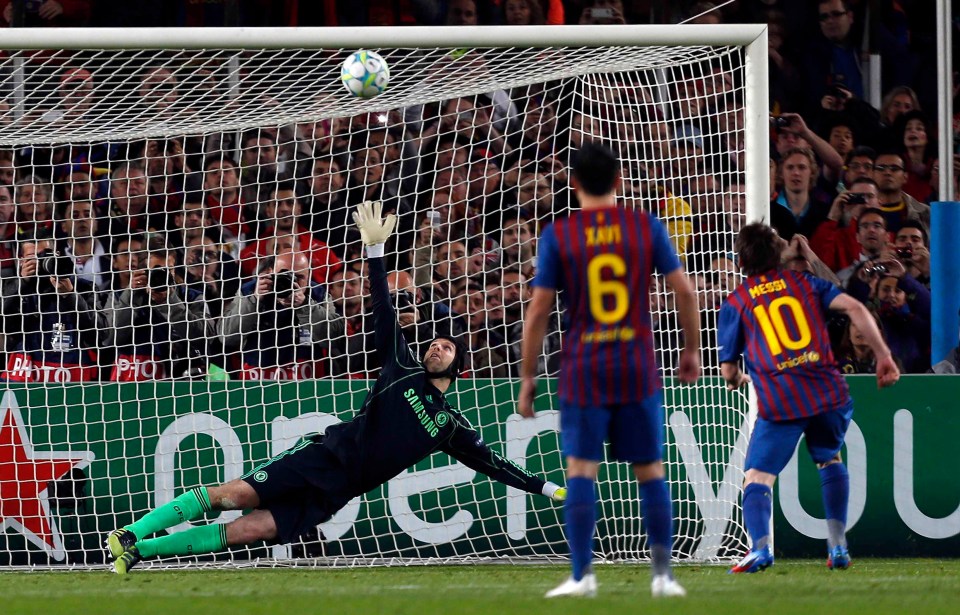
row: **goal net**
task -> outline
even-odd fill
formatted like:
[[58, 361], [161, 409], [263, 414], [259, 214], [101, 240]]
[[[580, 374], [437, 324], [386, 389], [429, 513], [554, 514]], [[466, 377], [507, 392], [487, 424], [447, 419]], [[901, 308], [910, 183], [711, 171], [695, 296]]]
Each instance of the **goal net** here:
[[[570, 151], [588, 139], [613, 146], [622, 160], [622, 203], [660, 216], [701, 293], [704, 378], [695, 386], [681, 386], [672, 378], [681, 339], [672, 297], [657, 279], [649, 300], [665, 386], [666, 460], [674, 502], [677, 558], [713, 562], [741, 554], [747, 544], [738, 503], [749, 420], [747, 398], [725, 391], [716, 368], [716, 316], [719, 302], [738, 280], [731, 257], [734, 234], [747, 217], [760, 218], [767, 197], [765, 32], [761, 27], [631, 27], [353, 30], [82, 30], [10, 32], [0, 66], [0, 266], [3, 276], [3, 388], [0, 428], [0, 564], [11, 566], [94, 566], [104, 563], [103, 535], [193, 487], [233, 480], [312, 433], [352, 416], [378, 372], [361, 244], [348, 214], [357, 203], [373, 199], [398, 216], [398, 231], [386, 250], [391, 293], [413, 353], [439, 333], [457, 335], [471, 348], [466, 372], [449, 396], [490, 445], [524, 468], [563, 484], [553, 391], [563, 344], [563, 305], [552, 314], [539, 372], [546, 378], [536, 420], [514, 415], [523, 315], [535, 269], [537, 236], [548, 223], [577, 207], [566, 170]], [[170, 559], [151, 565], [452, 562], [494, 558], [562, 559], [567, 555], [560, 505], [506, 488], [438, 453], [349, 505], [293, 546], [239, 548], [211, 557]], [[636, 484], [623, 464], [602, 468], [596, 549], [602, 561], [639, 560], [648, 555]], [[357, 48], [377, 49], [390, 65], [390, 86], [374, 99], [355, 99], [340, 84], [340, 64]], [[240, 513], [221, 513], [203, 522], [227, 522]]]

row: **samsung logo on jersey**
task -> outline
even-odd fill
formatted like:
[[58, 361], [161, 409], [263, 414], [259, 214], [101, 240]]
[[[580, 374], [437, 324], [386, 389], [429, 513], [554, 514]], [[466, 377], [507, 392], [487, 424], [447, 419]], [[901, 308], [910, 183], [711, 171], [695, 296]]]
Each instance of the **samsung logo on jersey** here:
[[436, 437], [439, 432], [439, 427], [427, 413], [423, 404], [412, 387], [404, 392], [404, 396], [419, 419], [421, 424], [431, 437]]

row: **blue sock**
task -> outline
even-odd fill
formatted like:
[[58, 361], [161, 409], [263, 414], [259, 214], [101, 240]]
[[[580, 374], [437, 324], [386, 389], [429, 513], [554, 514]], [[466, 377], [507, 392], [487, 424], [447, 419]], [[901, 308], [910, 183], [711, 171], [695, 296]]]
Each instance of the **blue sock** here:
[[652, 567], [654, 576], [669, 574], [673, 538], [672, 533], [672, 507], [669, 488], [664, 478], [658, 478], [640, 484], [641, 510], [642, 519], [647, 531], [651, 552]]
[[565, 507], [566, 533], [571, 552], [572, 570], [573, 579], [579, 581], [589, 571], [592, 558], [592, 544], [596, 521], [596, 498], [594, 490], [594, 481], [588, 478], [580, 477], [568, 478], [567, 485], [568, 492]]
[[825, 514], [828, 527], [828, 545], [831, 550], [836, 545], [846, 546], [845, 533], [849, 496], [849, 477], [847, 469], [843, 463], [834, 463], [819, 470]]
[[745, 488], [743, 496], [743, 512], [745, 525], [752, 542], [754, 550], [762, 549], [769, 541], [770, 520], [772, 512], [772, 492], [770, 488], [760, 483], [751, 483]]

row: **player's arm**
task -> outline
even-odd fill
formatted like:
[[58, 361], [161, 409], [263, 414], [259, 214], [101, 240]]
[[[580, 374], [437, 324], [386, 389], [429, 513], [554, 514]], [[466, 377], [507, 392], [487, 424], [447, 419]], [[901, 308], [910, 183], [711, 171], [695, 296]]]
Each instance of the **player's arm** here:
[[537, 366], [552, 309], [556, 298], [560, 272], [559, 249], [554, 226], [551, 225], [544, 229], [538, 243], [538, 258], [536, 274], [532, 284], [534, 288], [533, 294], [526, 312], [521, 349], [521, 386], [518, 413], [527, 418], [534, 417], [533, 405], [536, 391]]
[[521, 415], [529, 418], [533, 416], [533, 398], [536, 388], [537, 367], [547, 329], [550, 314], [556, 298], [556, 290], [541, 287], [534, 289], [525, 318], [521, 348], [521, 372], [522, 386], [519, 410]]
[[396, 223], [396, 216], [392, 213], [381, 219], [381, 203], [366, 201], [358, 207], [353, 216], [366, 248], [374, 322], [374, 338], [376, 350], [383, 366], [393, 362], [403, 365], [415, 364], [401, 332], [395, 310], [390, 299], [387, 275], [383, 259], [385, 248], [385, 243], [392, 233]]
[[675, 300], [679, 315], [679, 320], [683, 334], [684, 346], [681, 352], [678, 373], [678, 377], [681, 382], [690, 383], [695, 382], [699, 376], [700, 368], [699, 356], [700, 348], [700, 329], [699, 306], [697, 295], [688, 277], [681, 268], [676, 268], [665, 275], [665, 279], [675, 294]]
[[556, 501], [564, 501], [566, 497], [566, 489], [554, 483], [546, 481], [532, 474], [488, 447], [476, 431], [466, 425], [461, 425], [455, 431], [450, 440], [443, 446], [442, 450], [468, 467], [484, 474], [501, 483], [527, 492], [546, 496]]
[[721, 368], [721, 375], [726, 382], [728, 389], [734, 390], [749, 382], [750, 378], [740, 369], [739, 361], [745, 346], [745, 337], [742, 317], [729, 301], [724, 301], [720, 309], [718, 317], [718, 356]]
[[879, 388], [881, 388], [895, 384], [898, 380], [900, 374], [889, 348], [884, 341], [873, 317], [863, 304], [848, 294], [838, 293], [830, 302], [828, 307], [832, 310], [843, 312], [851, 321], [861, 333], [876, 357], [876, 374]]

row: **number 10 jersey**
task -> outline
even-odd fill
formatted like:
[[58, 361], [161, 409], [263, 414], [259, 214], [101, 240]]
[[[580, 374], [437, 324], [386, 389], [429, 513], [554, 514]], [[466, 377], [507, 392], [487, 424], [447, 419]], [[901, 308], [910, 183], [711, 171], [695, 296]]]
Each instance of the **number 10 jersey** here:
[[849, 389], [839, 370], [832, 351], [825, 318], [830, 304], [842, 291], [831, 283], [802, 272], [773, 270], [764, 274], [749, 277], [727, 297], [720, 309], [718, 325], [719, 362], [737, 363], [741, 354], [757, 394], [759, 416], [770, 420], [779, 421], [808, 417], [839, 408], [849, 402]]

